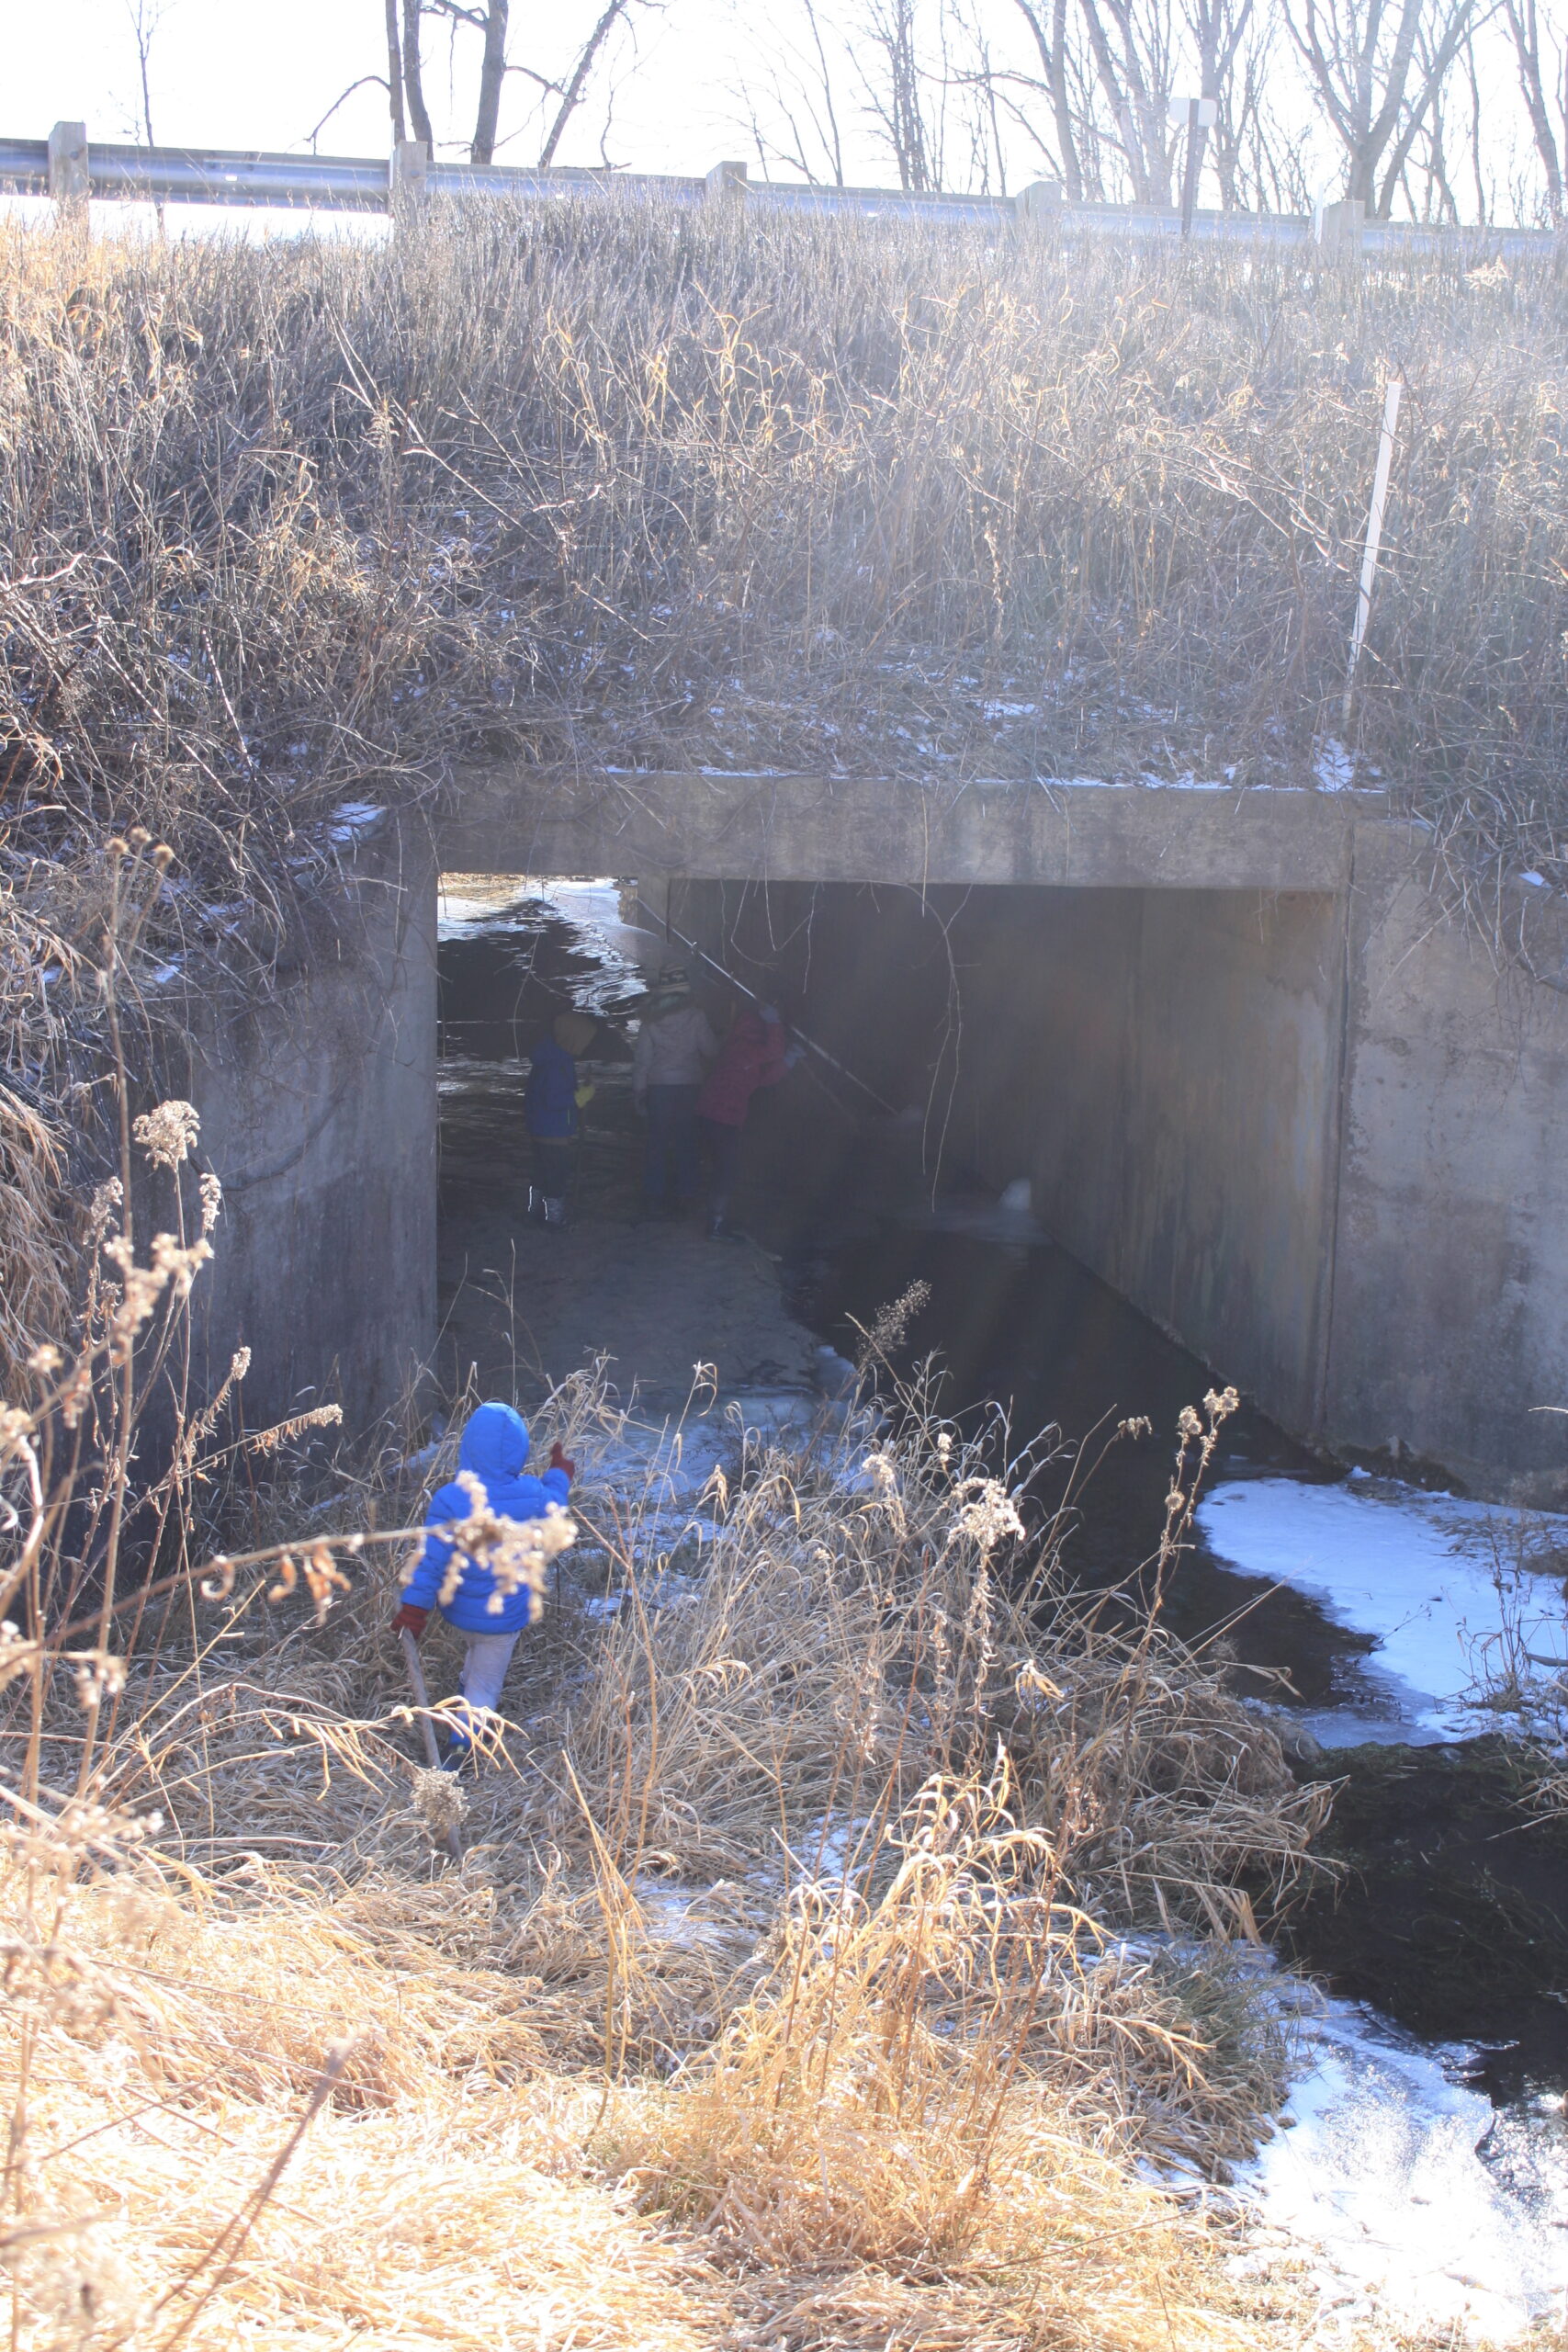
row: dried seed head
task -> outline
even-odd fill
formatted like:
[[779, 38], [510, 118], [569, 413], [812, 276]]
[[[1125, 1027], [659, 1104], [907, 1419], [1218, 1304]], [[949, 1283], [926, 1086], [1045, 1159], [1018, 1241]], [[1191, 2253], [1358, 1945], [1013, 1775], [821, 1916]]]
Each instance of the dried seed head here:
[[220, 1179], [209, 1170], [200, 1177], [199, 1189], [202, 1209], [202, 1231], [204, 1236], [209, 1236], [215, 1227], [222, 1204], [222, 1188]]
[[27, 1450], [32, 1434], [33, 1423], [31, 1415], [18, 1408], [0, 1405], [0, 1463]]
[[89, 1228], [92, 1238], [96, 1240], [101, 1238], [114, 1211], [122, 1204], [123, 1194], [120, 1180], [116, 1176], [100, 1182], [91, 1196], [88, 1212]]
[[199, 1134], [199, 1116], [193, 1105], [182, 1100], [169, 1099], [133, 1121], [133, 1134], [154, 1164], [175, 1169], [186, 1159]]
[[468, 1810], [468, 1796], [455, 1776], [438, 1768], [425, 1768], [416, 1771], [412, 1791], [412, 1810], [423, 1826], [434, 1845], [444, 1845], [451, 1833], [459, 1827]]
[[986, 1557], [1006, 1538], [1022, 1538], [1025, 1531], [1013, 1499], [999, 1480], [973, 1478], [964, 1481], [956, 1490], [964, 1503], [954, 1523], [954, 1532], [975, 1543]]
[[101, 1649], [71, 1655], [71, 1662], [73, 1668], [78, 1702], [85, 1711], [96, 1708], [107, 1698], [116, 1697], [124, 1687], [126, 1677], [126, 1661]]
[[438, 1531], [453, 1546], [437, 1599], [444, 1607], [456, 1596], [466, 1565], [470, 1562], [489, 1569], [496, 1586], [487, 1604], [488, 1613], [500, 1614], [507, 1598], [526, 1588], [530, 1596], [530, 1622], [537, 1622], [552, 1562], [576, 1541], [576, 1524], [558, 1504], [551, 1503], [543, 1517], [519, 1521], [493, 1513], [481, 1480], [471, 1470], [459, 1470], [457, 1481], [468, 1497], [472, 1509], [465, 1521], [446, 1522]]
[[211, 1574], [203, 1579], [200, 1589], [203, 1597], [210, 1601], [228, 1598], [232, 1590], [236, 1572], [235, 1564], [226, 1555], [220, 1554], [211, 1562]]
[[73, 2226], [67, 2219], [60, 2231], [24, 2249], [16, 2263], [18, 2282], [47, 2324], [46, 2333], [37, 2340], [40, 2352], [98, 2352], [129, 2346], [138, 2337], [145, 2316], [145, 2298], [118, 2232], [85, 2222]]

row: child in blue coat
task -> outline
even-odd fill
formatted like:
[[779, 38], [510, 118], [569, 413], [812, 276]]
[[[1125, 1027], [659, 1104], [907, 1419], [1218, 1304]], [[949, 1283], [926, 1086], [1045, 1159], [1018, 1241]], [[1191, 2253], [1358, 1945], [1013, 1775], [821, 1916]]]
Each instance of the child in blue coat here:
[[591, 1046], [598, 1025], [591, 1016], [573, 1010], [556, 1016], [549, 1034], [534, 1048], [525, 1095], [525, 1115], [531, 1144], [535, 1182], [530, 1189], [529, 1215], [535, 1215], [536, 1202], [542, 1212], [541, 1221], [555, 1227], [564, 1224], [579, 1128], [579, 1114], [595, 1091], [592, 1083], [580, 1082], [576, 1058]]
[[[502, 1597], [499, 1611], [490, 1607], [498, 1587], [491, 1568], [479, 1559], [464, 1558], [458, 1587], [447, 1601], [437, 1603], [455, 1546], [438, 1529], [469, 1518], [475, 1506], [464, 1487], [453, 1481], [435, 1491], [426, 1514], [427, 1533], [421, 1555], [406, 1583], [402, 1604], [392, 1620], [394, 1629], [421, 1636], [433, 1606], [467, 1638], [460, 1688], [467, 1707], [495, 1711], [510, 1660], [520, 1634], [531, 1621], [532, 1596], [526, 1586]], [[531, 1442], [526, 1424], [511, 1406], [489, 1401], [477, 1408], [462, 1433], [459, 1466], [479, 1478], [493, 1513], [516, 1521], [543, 1517], [551, 1503], [566, 1505], [575, 1467], [556, 1442], [542, 1476], [525, 1471]], [[469, 1755], [472, 1742], [467, 1726], [454, 1724], [446, 1760], [449, 1770], [460, 1767]]]

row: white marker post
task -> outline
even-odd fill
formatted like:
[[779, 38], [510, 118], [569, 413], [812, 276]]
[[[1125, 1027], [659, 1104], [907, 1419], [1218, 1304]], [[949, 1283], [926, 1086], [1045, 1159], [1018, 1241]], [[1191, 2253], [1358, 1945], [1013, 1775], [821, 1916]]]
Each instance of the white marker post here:
[[1403, 379], [1396, 375], [1389, 379], [1371, 502], [1356, 616], [1351, 637], [1341, 718], [1341, 734], [1348, 734], [1356, 674], [1371, 612], [1372, 589], [1377, 565], [1393, 458], [1395, 433], [1403, 390]]
[[1187, 141], [1181, 200], [1181, 236], [1184, 241], [1191, 236], [1202, 147], [1202, 136], [1217, 120], [1217, 101], [1212, 97], [1171, 97], [1168, 102], [1168, 119], [1174, 129], [1186, 130]]

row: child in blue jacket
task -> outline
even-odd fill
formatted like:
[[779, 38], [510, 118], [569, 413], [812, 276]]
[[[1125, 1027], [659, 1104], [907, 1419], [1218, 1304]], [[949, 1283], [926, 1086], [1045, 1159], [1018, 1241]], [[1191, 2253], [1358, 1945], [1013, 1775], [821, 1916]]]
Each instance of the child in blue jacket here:
[[[531, 1442], [526, 1424], [511, 1406], [491, 1401], [477, 1408], [462, 1433], [459, 1467], [479, 1476], [494, 1514], [517, 1521], [544, 1516], [551, 1502], [565, 1506], [575, 1468], [557, 1442], [542, 1476], [525, 1471]], [[499, 1612], [490, 1609], [498, 1586], [491, 1568], [479, 1560], [465, 1558], [456, 1593], [440, 1606], [442, 1615], [466, 1636], [466, 1654], [459, 1685], [467, 1707], [494, 1711], [518, 1636], [531, 1621], [531, 1594], [526, 1587], [502, 1597]], [[437, 1489], [426, 1513], [427, 1534], [421, 1555], [406, 1583], [403, 1600], [392, 1622], [395, 1631], [409, 1630], [417, 1641], [437, 1600], [453, 1555], [453, 1543], [437, 1531], [445, 1524], [468, 1520], [474, 1508], [468, 1493], [454, 1481]], [[446, 1760], [448, 1769], [459, 1769], [471, 1751], [468, 1728], [455, 1723]]]
[[564, 1224], [579, 1125], [579, 1113], [596, 1090], [578, 1078], [577, 1057], [592, 1044], [598, 1025], [590, 1015], [570, 1010], [555, 1017], [549, 1033], [533, 1050], [525, 1094], [525, 1115], [531, 1144], [535, 1182], [530, 1190], [530, 1216], [539, 1202], [544, 1224], [557, 1227]]

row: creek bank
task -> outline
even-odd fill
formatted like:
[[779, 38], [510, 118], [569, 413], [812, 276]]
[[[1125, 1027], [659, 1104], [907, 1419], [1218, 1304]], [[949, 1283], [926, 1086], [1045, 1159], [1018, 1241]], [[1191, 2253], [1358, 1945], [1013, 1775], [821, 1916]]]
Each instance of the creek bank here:
[[1463, 2072], [1499, 2103], [1562, 2095], [1568, 2031], [1568, 1816], [1540, 1816], [1533, 1802], [1540, 1760], [1528, 1744], [1492, 1735], [1450, 1745], [1393, 1746], [1381, 1743], [1339, 1749], [1295, 1767], [1299, 1780], [1337, 1781], [1334, 1810], [1318, 1850], [1345, 1867], [1339, 1886], [1315, 1890], [1292, 1913], [1278, 1939], [1289, 1958], [1429, 2041], [1476, 2044]]

